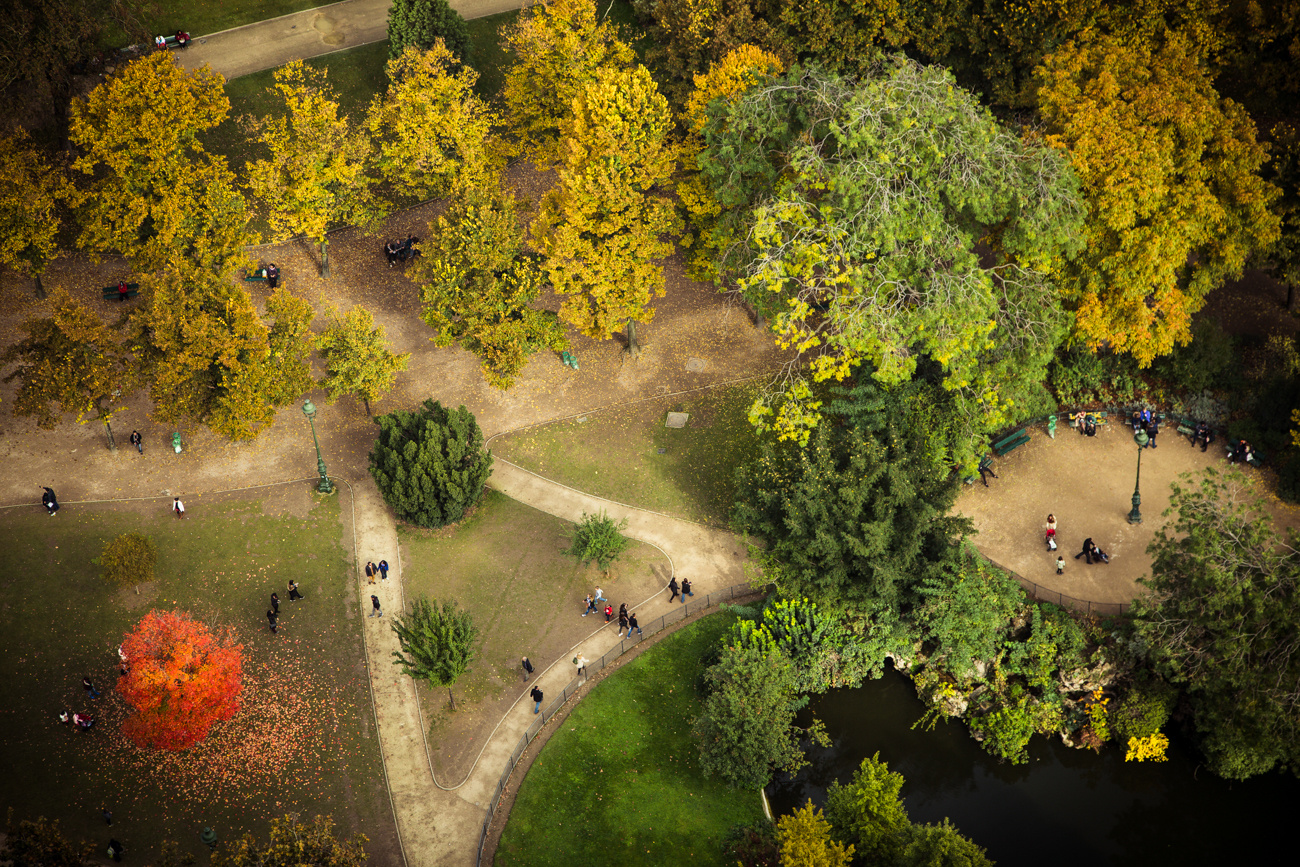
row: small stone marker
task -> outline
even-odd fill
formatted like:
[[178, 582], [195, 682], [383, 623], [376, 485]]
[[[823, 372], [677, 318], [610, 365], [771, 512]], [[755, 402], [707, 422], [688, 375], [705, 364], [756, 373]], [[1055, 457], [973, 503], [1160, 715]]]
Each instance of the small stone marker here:
[[666, 448], [657, 448], [657, 454], [661, 455], [666, 453]]
[[689, 414], [681, 412], [667, 412], [666, 428], [684, 428], [689, 418]]

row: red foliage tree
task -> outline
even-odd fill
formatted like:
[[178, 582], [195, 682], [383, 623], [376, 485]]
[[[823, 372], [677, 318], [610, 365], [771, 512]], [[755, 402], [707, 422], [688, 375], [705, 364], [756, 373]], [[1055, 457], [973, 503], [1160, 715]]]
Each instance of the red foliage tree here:
[[117, 689], [136, 710], [124, 725], [124, 733], [138, 745], [181, 751], [204, 739], [214, 724], [230, 718], [238, 711], [242, 682], [242, 644], [235, 643], [230, 635], [216, 636], [205, 625], [182, 612], [153, 610], [124, 639], [122, 646], [130, 672], [118, 682]]

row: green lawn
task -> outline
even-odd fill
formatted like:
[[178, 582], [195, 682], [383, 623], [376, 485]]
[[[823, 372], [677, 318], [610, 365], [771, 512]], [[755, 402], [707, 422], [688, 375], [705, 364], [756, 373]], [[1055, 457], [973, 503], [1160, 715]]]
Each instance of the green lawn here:
[[[333, 815], [342, 833], [366, 832], [381, 859], [394, 854], [395, 839], [368, 693], [355, 588], [349, 585], [337, 499], [317, 504], [308, 492], [272, 487], [264, 500], [186, 497], [189, 514], [183, 521], [171, 518], [166, 500], [111, 506], [68, 505], [53, 519], [33, 508], [0, 512], [0, 573], [7, 586], [0, 624], [8, 651], [0, 660], [7, 699], [0, 717], [0, 741], [5, 744], [6, 772], [0, 780], [0, 810], [13, 809], [15, 820], [43, 815], [58, 819], [70, 839], [108, 840], [100, 809], [114, 812], [113, 832], [138, 865], [155, 856], [160, 840], [170, 838], [199, 855], [198, 833], [209, 824], [227, 841], [248, 830], [264, 834], [268, 819], [290, 812]], [[141, 750], [120, 735], [120, 722], [130, 710], [111, 688], [116, 679], [117, 647], [123, 636], [150, 608], [181, 609], [219, 629], [229, 627], [244, 646], [244, 687], [241, 712], [185, 753]], [[134, 529], [151, 535], [159, 549], [158, 580], [139, 592], [107, 588], [92, 562], [108, 539]], [[89, 711], [97, 716], [96, 728], [83, 734], [58, 723], [63, 710]], [[270, 635], [264, 613], [273, 590], [282, 601], [279, 635]], [[300, 581], [306, 600], [289, 604], [285, 587], [290, 577]], [[87, 674], [102, 691], [100, 699], [89, 699], [80, 686]], [[299, 516], [268, 514], [263, 503], [285, 503]]]
[[[430, 532], [402, 525], [399, 529], [408, 601], [421, 594], [438, 599], [452, 598], [473, 614], [480, 631], [477, 659], [454, 689], [459, 708], [468, 713], [446, 714], [447, 694], [445, 689], [420, 689], [431, 728], [431, 749], [446, 760], [447, 769], [459, 768], [459, 752], [471, 757], [481, 742], [465, 750], [465, 739], [478, 737], [469, 725], [494, 724], [522, 690], [518, 660], [525, 654], [541, 665], [563, 657], [571, 646], [603, 622], [603, 617], [581, 618], [581, 599], [599, 583], [616, 606], [623, 601], [635, 605], [667, 581], [666, 562], [655, 548], [636, 542], [617, 560], [610, 580], [605, 580], [594, 565], [584, 566], [563, 551], [568, 547], [571, 524], [490, 490], [472, 515], [457, 526]], [[656, 578], [650, 568], [658, 564], [664, 577]], [[483, 717], [470, 721], [470, 713]]]
[[668, 865], [726, 865], [720, 843], [731, 826], [761, 822], [763, 818], [758, 792], [729, 790], [718, 778], [703, 778], [689, 725], [700, 704], [694, 687], [702, 666], [701, 659], [730, 625], [734, 615], [717, 613], [674, 633], [596, 687], [575, 709], [545, 746], [523, 781], [495, 856], [496, 867], [558, 867], [641, 864]]
[[[502, 457], [549, 478], [605, 498], [706, 523], [725, 524], [734, 498], [734, 469], [757, 453], [759, 438], [747, 419], [747, 410], [757, 394], [752, 386], [701, 391], [687, 396], [647, 401], [570, 420], [541, 426], [494, 439], [490, 447]], [[677, 430], [664, 427], [668, 411], [682, 411], [691, 414], [686, 427]]]
[[[165, 3], [145, 4], [140, 13], [141, 23], [153, 34], [173, 35], [178, 29], [184, 29], [196, 38], [231, 28], [329, 4], [336, 0], [169, 0]], [[106, 47], [121, 47], [129, 40], [119, 26], [108, 24], [102, 43]]]

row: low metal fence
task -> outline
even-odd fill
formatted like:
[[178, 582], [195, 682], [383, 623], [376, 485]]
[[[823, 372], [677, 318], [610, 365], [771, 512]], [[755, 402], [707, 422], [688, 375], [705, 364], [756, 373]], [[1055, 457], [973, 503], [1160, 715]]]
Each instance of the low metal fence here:
[[[634, 633], [632, 638], [626, 637], [597, 660], [587, 663], [587, 677], [598, 672], [648, 637], [693, 614], [734, 598], [759, 592], [750, 584], [737, 584], [678, 605], [671, 611], [642, 626], [640, 633]], [[488, 804], [487, 813], [482, 828], [476, 863], [481, 865], [484, 850], [490, 827], [514, 769], [531, 742], [579, 689], [585, 679], [575, 677], [562, 691], [559, 697], [550, 702], [521, 736], [513, 751]]]
[[1087, 614], [1094, 614], [1106, 616], [1116, 616], [1126, 614], [1132, 603], [1103, 603], [1076, 598], [1042, 586], [1022, 576], [970, 546], [970, 550], [992, 566], [1004, 572], [1014, 579], [1030, 597], [1037, 601], [1053, 604]]

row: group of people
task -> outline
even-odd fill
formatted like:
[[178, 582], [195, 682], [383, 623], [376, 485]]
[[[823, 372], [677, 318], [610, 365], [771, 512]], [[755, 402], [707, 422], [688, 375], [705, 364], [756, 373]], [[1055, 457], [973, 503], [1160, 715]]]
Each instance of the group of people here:
[[[1088, 564], [1095, 562], [1108, 563], [1110, 557], [1095, 544], [1092, 538], [1087, 538], [1083, 543], [1081, 552], [1074, 558], [1085, 557]], [[1057, 521], [1054, 514], [1048, 513], [1045, 525], [1045, 541], [1049, 552], [1056, 551], [1058, 547], [1057, 540]], [[1063, 574], [1065, 566], [1065, 559], [1059, 555], [1056, 562], [1057, 574]]]
[[1254, 459], [1254, 451], [1252, 446], [1244, 439], [1239, 439], [1232, 447], [1230, 452], [1229, 459], [1230, 464], [1241, 463], [1250, 464]]
[[1135, 435], [1139, 432], [1145, 432], [1148, 439], [1145, 447], [1156, 448], [1156, 439], [1159, 432], [1159, 426], [1160, 418], [1147, 407], [1139, 411], [1134, 409], [1131, 420]]
[[[183, 30], [177, 30], [174, 36], [175, 44], [178, 49], [183, 49], [187, 47], [191, 40], [190, 34]], [[155, 37], [155, 46], [159, 49], [167, 49], [169, 46], [166, 36], [159, 35]]]
[[390, 269], [397, 262], [404, 263], [419, 256], [420, 252], [416, 246], [421, 239], [414, 236], [409, 236], [405, 241], [392, 240], [385, 244], [384, 251]]
[[[278, 633], [278, 622], [280, 601], [277, 593], [271, 592], [270, 601], [271, 608], [266, 611], [266, 615], [271, 633]], [[298, 582], [289, 579], [288, 585], [289, 601], [297, 601], [305, 598], [300, 592]]]

